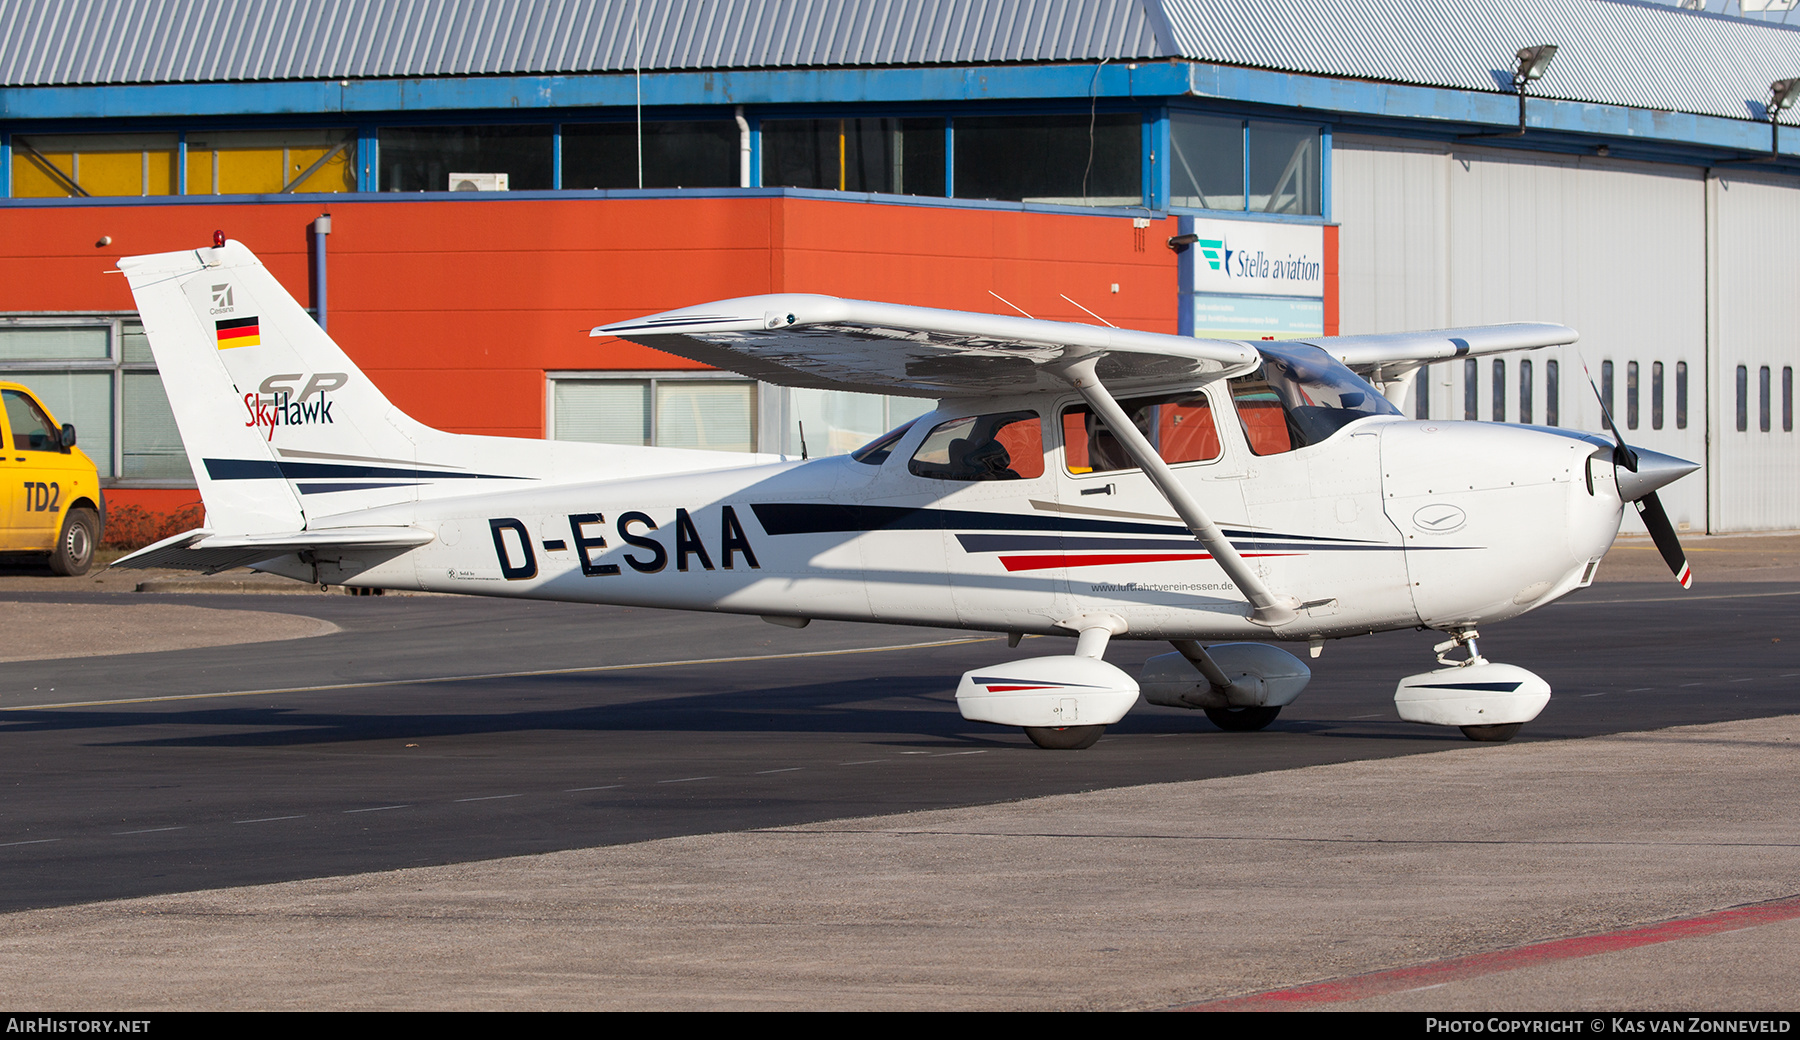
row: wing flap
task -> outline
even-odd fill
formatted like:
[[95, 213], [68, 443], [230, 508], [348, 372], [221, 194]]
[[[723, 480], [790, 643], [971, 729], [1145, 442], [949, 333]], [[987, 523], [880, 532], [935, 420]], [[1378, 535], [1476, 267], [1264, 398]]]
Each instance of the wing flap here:
[[595, 328], [590, 335], [616, 337], [767, 382], [795, 387], [939, 398], [1067, 389], [1067, 383], [1047, 366], [1099, 354], [1098, 374], [1112, 386], [1127, 388], [1189, 379], [1204, 380], [1256, 363], [1257, 354], [1251, 345], [1090, 325], [797, 294], [775, 294], [710, 303]]

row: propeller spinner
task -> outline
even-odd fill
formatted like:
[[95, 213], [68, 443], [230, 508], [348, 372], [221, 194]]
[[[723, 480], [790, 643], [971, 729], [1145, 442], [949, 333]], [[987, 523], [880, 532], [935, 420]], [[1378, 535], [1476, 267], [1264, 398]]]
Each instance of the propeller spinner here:
[[1613, 455], [1617, 484], [1622, 499], [1635, 505], [1645, 526], [1664, 561], [1683, 588], [1692, 588], [1692, 575], [1677, 534], [1656, 494], [1657, 489], [1699, 469], [1699, 464], [1657, 452], [1633, 448], [1627, 444], [1613, 420], [1598, 389], [1594, 388], [1606, 424], [1616, 443]]

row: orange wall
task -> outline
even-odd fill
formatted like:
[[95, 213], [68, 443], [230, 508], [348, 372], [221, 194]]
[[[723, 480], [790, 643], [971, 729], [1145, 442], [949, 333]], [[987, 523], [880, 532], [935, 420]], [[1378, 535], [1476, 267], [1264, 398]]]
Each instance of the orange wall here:
[[989, 290], [1041, 318], [1093, 321], [1059, 296], [1064, 293], [1122, 327], [1174, 332], [1177, 295], [1175, 255], [1162, 244], [1177, 231], [1171, 218], [1137, 230], [1129, 218], [773, 197], [666, 199], [496, 199], [475, 200], [61, 206], [52, 208], [0, 208], [0, 312], [131, 311], [132, 300], [121, 276], [106, 273], [115, 257], [209, 245], [215, 228], [248, 245], [303, 304], [311, 304], [307, 230], [315, 215], [330, 210], [328, 322], [332, 335], [397, 405], [428, 424], [458, 432], [534, 437], [543, 436], [546, 369], [673, 369], [699, 366], [642, 347], [585, 335], [591, 326], [709, 300], [776, 291], [809, 292], [976, 311], [1011, 313]]
[[[303, 304], [312, 304], [307, 232], [315, 215], [330, 210], [328, 321], [332, 335], [396, 404], [426, 423], [455, 432], [542, 437], [546, 369], [694, 369], [693, 363], [615, 340], [592, 340], [585, 331], [595, 325], [715, 299], [777, 291], [811, 292], [956, 309], [1011, 313], [989, 290], [1041, 318], [1092, 321], [1058, 294], [1066, 294], [1122, 327], [1175, 332], [1176, 265], [1164, 242], [1176, 230], [1171, 219], [1137, 230], [1127, 218], [774, 197], [673, 199], [486, 199], [472, 200], [119, 205], [0, 208], [0, 312], [132, 311], [124, 278], [109, 271], [116, 257], [208, 245], [216, 228], [247, 244]], [[113, 489], [107, 502], [167, 513], [198, 500], [193, 490]]]

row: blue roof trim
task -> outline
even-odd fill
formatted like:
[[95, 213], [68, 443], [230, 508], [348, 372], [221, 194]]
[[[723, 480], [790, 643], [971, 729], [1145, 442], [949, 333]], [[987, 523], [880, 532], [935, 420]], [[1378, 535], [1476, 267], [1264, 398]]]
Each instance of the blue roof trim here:
[[[595, 75], [453, 78], [334, 82], [215, 83], [61, 87], [17, 87], [0, 89], [0, 120], [89, 120], [103, 118], [178, 118], [301, 114], [322, 117], [485, 110], [521, 111], [598, 107], [628, 109], [637, 104], [636, 83], [631, 75]], [[1136, 64], [887, 69], [771, 70], [646, 75], [643, 82], [643, 106], [956, 102], [961, 101], [1160, 97], [1184, 91], [1187, 77], [1179, 64]]]
[[[1518, 103], [1515, 95], [1339, 79], [1246, 68], [1189, 64], [1191, 97], [1301, 109], [1319, 113], [1321, 118], [1366, 117], [1437, 125], [1451, 137], [1467, 126], [1507, 129], [1517, 126]], [[1733, 151], [1768, 152], [1770, 129], [1765, 122], [1532, 97], [1527, 101], [1527, 123], [1530, 130], [1640, 140], [1648, 144], [1674, 144]], [[1800, 144], [1791, 133], [1781, 147], [1783, 157], [1800, 155]], [[1528, 138], [1535, 148], [1542, 143]]]
[[[1318, 118], [1321, 122], [1373, 120], [1414, 125], [1408, 129], [1452, 136], [1467, 130], [1516, 126], [1517, 100], [1512, 94], [1376, 82], [1244, 67], [1178, 62], [1142, 64], [888, 69], [782, 70], [660, 74], [644, 78], [644, 105], [660, 109], [737, 105], [931, 105], [982, 102], [1021, 104], [1088, 103], [1090, 99], [1149, 104], [1190, 99], [1269, 108], [1273, 118]], [[95, 120], [149, 120], [191, 126], [196, 120], [293, 121], [302, 116], [316, 125], [395, 125], [462, 115], [469, 121], [530, 118], [536, 110], [544, 121], [578, 118], [581, 109], [629, 110], [636, 98], [632, 76], [596, 75], [292, 83], [188, 84], [0, 89], [0, 130], [19, 132], [24, 121], [47, 123], [42, 132], [70, 129], [95, 132]], [[1666, 146], [1757, 153], [1768, 151], [1769, 125], [1761, 121], [1533, 97], [1527, 105], [1528, 124], [1534, 131], [1640, 141], [1648, 151]], [[1800, 134], [1790, 134], [1782, 156], [1800, 155]]]
[[[1095, 207], [932, 196], [917, 196], [793, 188], [709, 188], [689, 189], [542, 190], [495, 192], [362, 192], [286, 194], [119, 196], [36, 198], [0, 198], [0, 209], [118, 206], [294, 204], [316, 209], [321, 203], [498, 202], [513, 200], [553, 200], [565, 202], [588, 200], [680, 198], [766, 198], [779, 197], [889, 205], [965, 209], [1119, 218], [1124, 217], [1162, 219], [1168, 213], [1144, 207]], [[1251, 214], [1255, 218], [1295, 220], [1306, 223], [1322, 223], [1324, 218]], [[1244, 217], [1239, 213], [1206, 211], [1205, 216]]]

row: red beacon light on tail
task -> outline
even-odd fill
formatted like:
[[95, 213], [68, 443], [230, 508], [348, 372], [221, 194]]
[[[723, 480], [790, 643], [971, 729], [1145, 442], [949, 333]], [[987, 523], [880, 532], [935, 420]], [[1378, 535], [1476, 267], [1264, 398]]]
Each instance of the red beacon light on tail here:
[[221, 248], [225, 245], [226, 237], [224, 230], [216, 230], [213, 234], [213, 246], [216, 248]]

